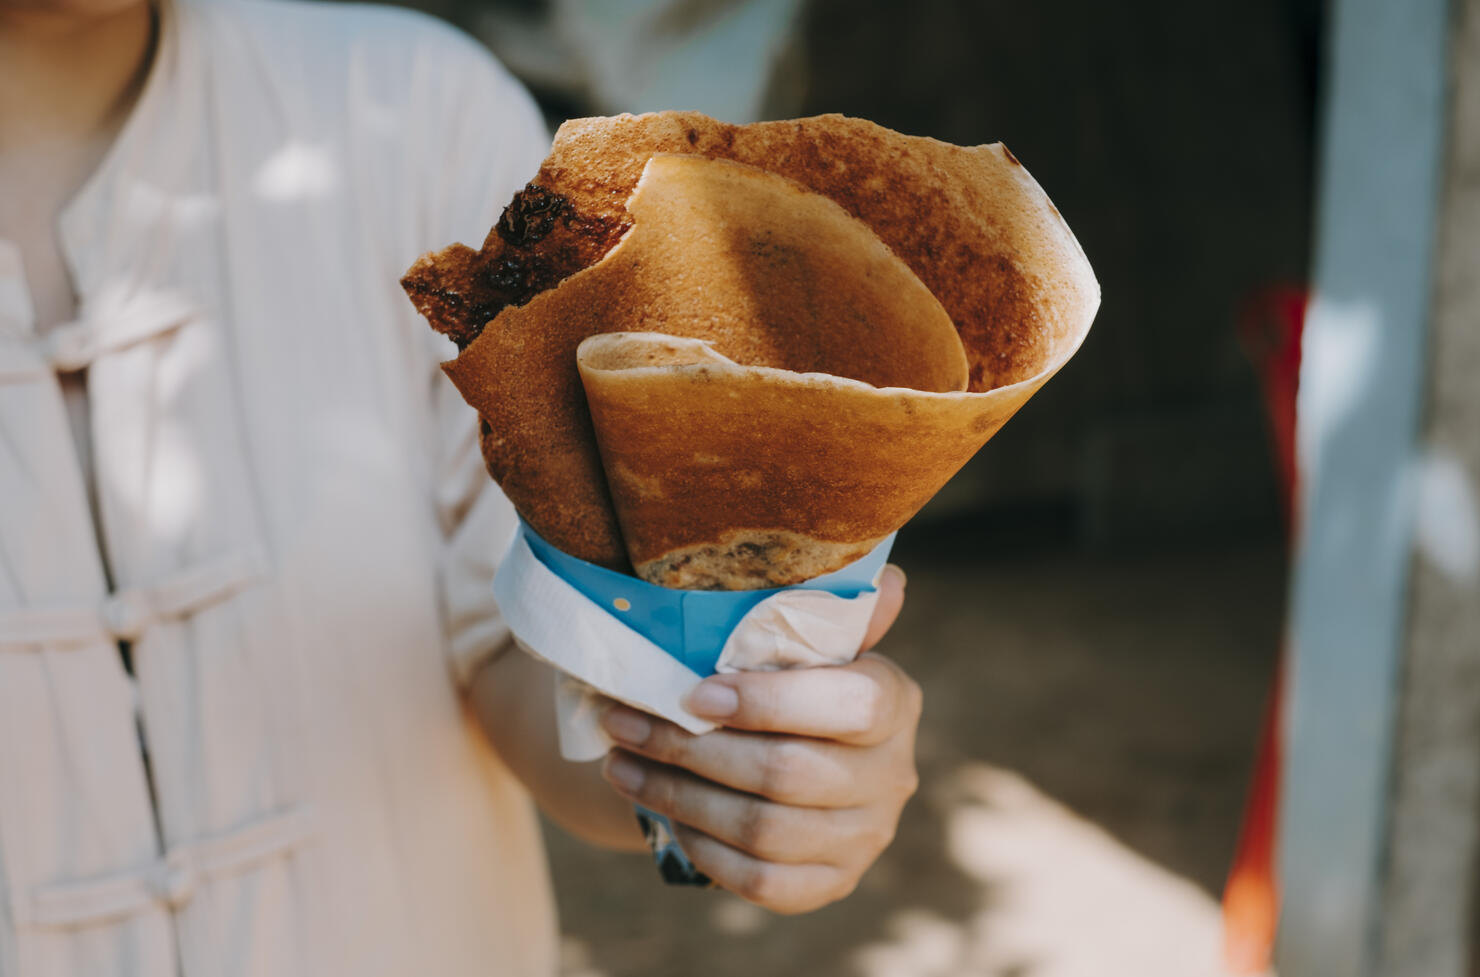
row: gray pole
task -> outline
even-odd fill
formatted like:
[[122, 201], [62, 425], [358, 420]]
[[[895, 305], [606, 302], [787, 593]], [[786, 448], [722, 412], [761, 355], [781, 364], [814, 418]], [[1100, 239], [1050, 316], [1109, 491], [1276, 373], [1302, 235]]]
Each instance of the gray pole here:
[[1410, 480], [1422, 399], [1439, 181], [1444, 140], [1448, 4], [1443, 0], [1335, 0], [1331, 6], [1322, 153], [1319, 167], [1313, 302], [1306, 329], [1299, 407], [1303, 524], [1297, 545], [1291, 612], [1291, 666], [1281, 844], [1284, 908], [1277, 958], [1280, 972], [1295, 977], [1371, 977], [1374, 973], [1392, 757], [1412, 530]]

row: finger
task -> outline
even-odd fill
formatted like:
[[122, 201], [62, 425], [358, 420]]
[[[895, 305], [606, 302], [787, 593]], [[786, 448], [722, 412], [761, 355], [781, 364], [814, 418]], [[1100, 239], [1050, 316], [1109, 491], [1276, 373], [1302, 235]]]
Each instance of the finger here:
[[622, 748], [662, 764], [682, 768], [708, 780], [782, 803], [812, 807], [850, 807], [867, 801], [878, 785], [857, 774], [856, 748], [822, 740], [721, 729], [698, 737], [673, 724], [622, 706], [614, 706], [603, 715], [602, 725]]
[[905, 594], [906, 576], [901, 568], [893, 564], [886, 564], [880, 578], [878, 590], [879, 595], [864, 638], [861, 645], [861, 651], [868, 651], [880, 641], [892, 626], [902, 608]]
[[829, 865], [815, 864], [780, 864], [756, 858], [683, 825], [675, 825], [675, 834], [682, 848], [696, 867], [721, 887], [753, 903], [782, 914], [795, 914], [811, 911], [848, 896], [857, 884], [858, 872]]
[[841, 864], [855, 860], [860, 852], [874, 853], [888, 843], [873, 826], [876, 819], [863, 809], [822, 809], [784, 805], [717, 785], [681, 770], [653, 763], [619, 750], [610, 753], [602, 771], [614, 788], [626, 798], [762, 860], [788, 864], [804, 863]]
[[779, 671], [726, 674], [706, 678], [688, 695], [684, 705], [692, 712], [731, 728], [817, 737], [859, 745], [875, 745], [917, 722], [920, 709], [920, 689], [896, 664], [871, 651], [848, 665]]

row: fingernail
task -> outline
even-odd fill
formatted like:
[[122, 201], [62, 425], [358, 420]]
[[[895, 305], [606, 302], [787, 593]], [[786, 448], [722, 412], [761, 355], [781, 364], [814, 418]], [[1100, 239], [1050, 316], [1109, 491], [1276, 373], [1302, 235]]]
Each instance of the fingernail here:
[[645, 779], [645, 771], [635, 760], [620, 752], [608, 753], [605, 769], [605, 776], [608, 781], [621, 790], [631, 793], [639, 791]]
[[633, 745], [640, 745], [646, 742], [652, 732], [652, 723], [638, 712], [615, 706], [602, 717], [602, 726], [613, 738], [621, 742]]
[[907, 576], [904, 570], [896, 564], [889, 563], [884, 566], [884, 573], [893, 575], [898, 578], [899, 584], [902, 590], [907, 584]]
[[699, 684], [687, 697], [685, 705], [690, 712], [700, 716], [717, 719], [731, 716], [738, 710], [739, 700], [737, 692], [727, 684], [706, 681]]

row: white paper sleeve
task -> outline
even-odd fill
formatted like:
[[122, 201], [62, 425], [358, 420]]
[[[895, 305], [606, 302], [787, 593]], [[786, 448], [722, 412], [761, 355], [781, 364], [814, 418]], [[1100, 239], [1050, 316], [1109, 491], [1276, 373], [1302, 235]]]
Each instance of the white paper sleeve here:
[[[680, 701], [703, 678], [579, 592], [538, 560], [521, 534], [516, 534], [499, 566], [493, 589], [504, 618], [521, 648], [564, 673], [555, 693], [562, 756], [576, 762], [600, 759], [612, 745], [599, 726], [600, 694], [664, 718], [697, 735], [716, 726], [685, 711]], [[768, 597], [747, 613], [726, 642], [716, 667], [720, 673], [847, 663], [856, 655], [878, 597], [875, 590], [849, 599], [818, 590], [786, 590]]]

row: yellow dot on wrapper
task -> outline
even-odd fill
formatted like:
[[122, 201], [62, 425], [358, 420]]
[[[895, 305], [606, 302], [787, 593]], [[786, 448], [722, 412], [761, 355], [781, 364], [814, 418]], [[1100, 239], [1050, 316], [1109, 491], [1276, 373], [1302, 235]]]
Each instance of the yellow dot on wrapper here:
[[624, 612], [630, 610], [631, 606], [630, 601], [625, 598], [618, 597], [612, 602], [616, 610]]

